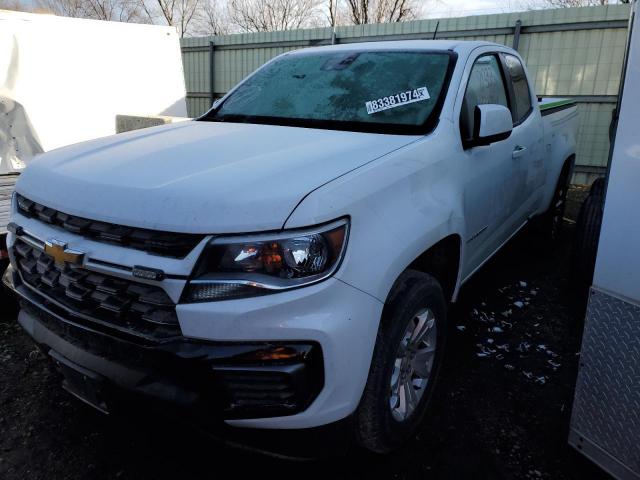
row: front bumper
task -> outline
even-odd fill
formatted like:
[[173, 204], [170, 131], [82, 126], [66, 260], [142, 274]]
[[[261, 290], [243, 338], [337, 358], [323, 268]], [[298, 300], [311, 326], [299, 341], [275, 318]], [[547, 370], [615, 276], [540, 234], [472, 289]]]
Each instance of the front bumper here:
[[[97, 330], [77, 319], [66, 317], [51, 304], [43, 304], [36, 294], [20, 283], [20, 279], [10, 266], [4, 278], [6, 285], [20, 296], [21, 306], [18, 322], [44, 351], [54, 358], [67, 374], [67, 387], [74, 394], [100, 410], [104, 410], [125, 392], [183, 408], [204, 419], [220, 419], [290, 415], [305, 409], [318, 394], [323, 384], [322, 356], [320, 347], [313, 343], [251, 342], [210, 342], [181, 339], [145, 346], [129, 342]], [[88, 390], [101, 390], [99, 395], [94, 391], [81, 391], [73, 386], [74, 372], [95, 380]]]
[[[183, 337], [175, 341], [149, 346], [135, 345], [93, 329], [44, 306], [36, 293], [20, 283], [20, 276], [9, 271], [5, 281], [22, 299], [23, 309], [19, 318], [20, 323], [36, 342], [70, 365], [93, 372], [101, 379], [101, 396], [115, 399], [124, 391], [179, 407], [200, 418], [218, 418], [234, 426], [268, 429], [303, 429], [329, 424], [347, 417], [356, 409], [366, 380], [381, 306], [377, 300], [335, 279], [331, 279], [316, 286], [262, 298], [177, 306]], [[275, 350], [292, 355], [285, 360], [271, 361], [268, 354]], [[284, 391], [288, 396], [288, 403], [273, 401], [274, 397], [282, 396]]]

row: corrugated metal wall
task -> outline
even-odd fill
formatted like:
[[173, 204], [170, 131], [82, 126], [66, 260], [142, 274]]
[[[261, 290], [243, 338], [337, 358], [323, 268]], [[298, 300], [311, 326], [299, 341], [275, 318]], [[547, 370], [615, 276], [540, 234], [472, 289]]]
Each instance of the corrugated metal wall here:
[[[529, 71], [535, 82], [537, 95], [574, 97], [579, 103], [578, 166], [574, 182], [587, 183], [606, 168], [609, 143], [608, 128], [619, 84], [626, 40], [629, 5], [604, 6], [531, 11], [506, 14], [474, 16], [439, 20], [437, 39], [486, 40], [513, 46], [514, 37], [518, 37], [518, 50], [526, 60]], [[189, 116], [196, 116], [207, 110], [213, 97], [220, 97], [247, 75], [273, 57], [290, 50], [312, 46], [330, 44], [332, 32], [329, 28], [208, 37], [186, 38], [182, 40], [184, 66]], [[342, 27], [337, 29], [337, 43], [379, 40], [432, 38], [438, 19], [397, 23]], [[212, 44], [214, 61], [212, 67], [209, 62]], [[520, 34], [516, 35], [518, 19], [521, 23]], [[211, 66], [213, 71], [214, 83], [210, 83]]]

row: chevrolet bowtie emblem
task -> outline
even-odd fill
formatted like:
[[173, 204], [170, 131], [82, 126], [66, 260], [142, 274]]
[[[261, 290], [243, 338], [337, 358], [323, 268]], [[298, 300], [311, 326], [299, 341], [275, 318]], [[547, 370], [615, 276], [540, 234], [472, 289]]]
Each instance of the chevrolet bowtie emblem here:
[[56, 264], [63, 265], [66, 263], [77, 265], [81, 264], [85, 253], [67, 248], [67, 244], [55, 239], [50, 239], [45, 242], [44, 252], [53, 258]]

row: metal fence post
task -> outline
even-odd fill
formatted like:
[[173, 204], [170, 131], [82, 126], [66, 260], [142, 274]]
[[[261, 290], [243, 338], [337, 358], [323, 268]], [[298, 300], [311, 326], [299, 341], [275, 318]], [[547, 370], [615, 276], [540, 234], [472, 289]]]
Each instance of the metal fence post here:
[[209, 46], [209, 85], [210, 107], [215, 100], [215, 90], [214, 67], [215, 45], [213, 41], [210, 41]]
[[514, 28], [513, 47], [514, 50], [518, 50], [519, 43], [522, 25], [522, 20], [518, 19], [515, 24]]

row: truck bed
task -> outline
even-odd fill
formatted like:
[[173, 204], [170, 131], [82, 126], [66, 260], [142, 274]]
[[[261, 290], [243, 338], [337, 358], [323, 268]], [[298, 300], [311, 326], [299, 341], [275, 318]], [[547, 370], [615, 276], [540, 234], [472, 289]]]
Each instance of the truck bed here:
[[14, 190], [15, 184], [19, 175], [17, 174], [0, 175], [0, 235], [6, 234], [6, 227], [9, 221], [12, 194]]

